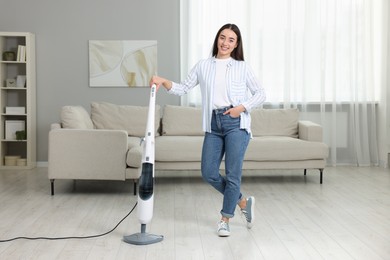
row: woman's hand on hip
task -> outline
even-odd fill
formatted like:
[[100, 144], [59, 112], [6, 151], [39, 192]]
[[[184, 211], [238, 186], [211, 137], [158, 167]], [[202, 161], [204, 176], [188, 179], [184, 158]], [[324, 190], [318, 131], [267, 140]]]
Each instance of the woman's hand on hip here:
[[229, 114], [231, 117], [236, 118], [240, 116], [240, 114], [246, 110], [244, 106], [242, 105], [241, 105], [231, 108], [224, 112], [224, 115]]

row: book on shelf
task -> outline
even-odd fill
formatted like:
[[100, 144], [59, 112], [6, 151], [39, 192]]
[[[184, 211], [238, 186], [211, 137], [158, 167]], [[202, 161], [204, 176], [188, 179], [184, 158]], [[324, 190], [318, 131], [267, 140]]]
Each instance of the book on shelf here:
[[24, 107], [12, 107], [6, 106], [5, 109], [5, 114], [8, 115], [24, 115], [26, 112], [26, 108]]
[[26, 46], [22, 45], [18, 45], [17, 60], [18, 61], [22, 61], [22, 62], [26, 61]]

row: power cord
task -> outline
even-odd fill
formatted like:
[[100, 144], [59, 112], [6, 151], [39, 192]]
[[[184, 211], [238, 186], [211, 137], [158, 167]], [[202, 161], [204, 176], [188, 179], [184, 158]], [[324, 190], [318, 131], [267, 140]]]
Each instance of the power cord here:
[[79, 236], [59, 237], [17, 237], [9, 239], [4, 240], [0, 240], [0, 243], [8, 242], [20, 239], [33, 240], [57, 240], [76, 239], [86, 239], [99, 237], [104, 236], [114, 231], [129, 215], [133, 212], [137, 205], [137, 201], [129, 213], [119, 221], [119, 223], [113, 228], [111, 230], [101, 234], [86, 236]]

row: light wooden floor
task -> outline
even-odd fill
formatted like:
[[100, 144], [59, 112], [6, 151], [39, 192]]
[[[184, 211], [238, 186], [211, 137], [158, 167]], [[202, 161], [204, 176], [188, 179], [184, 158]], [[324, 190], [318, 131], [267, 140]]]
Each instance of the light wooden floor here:
[[[257, 171], [258, 177], [250, 177], [254, 172], [246, 171], [242, 186], [243, 193], [256, 196], [256, 222], [254, 227], [248, 231], [243, 218], [238, 214], [231, 221], [231, 237], [221, 238], [216, 235], [216, 229], [222, 197], [201, 180], [198, 172], [180, 172], [181, 178], [163, 177], [156, 178], [155, 208], [153, 220], [147, 227], [147, 232], [164, 235], [164, 241], [153, 245], [137, 246], [122, 242], [123, 236], [139, 232], [140, 227], [136, 215], [136, 210], [113, 232], [103, 237], [83, 240], [59, 240], [55, 241], [39, 240], [19, 240], [0, 244], [0, 259], [186, 259], [343, 259], [390, 259], [390, 170], [373, 167], [330, 167], [325, 169], [324, 184], [320, 185], [318, 171], [308, 171], [306, 178], [301, 171]], [[56, 195], [51, 197], [46, 168], [37, 168], [30, 171], [0, 171], [0, 240], [20, 236], [48, 236], [52, 237], [93, 235], [106, 232], [115, 226], [130, 210], [136, 202], [136, 197], [132, 195], [132, 182], [98, 181], [77, 181], [75, 188], [72, 180], [56, 181]], [[169, 172], [156, 172], [157, 177]]]

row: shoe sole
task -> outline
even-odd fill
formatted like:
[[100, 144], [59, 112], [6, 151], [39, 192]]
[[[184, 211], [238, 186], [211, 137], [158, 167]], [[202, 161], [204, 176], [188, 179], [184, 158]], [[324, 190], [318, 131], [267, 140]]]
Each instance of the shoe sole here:
[[218, 236], [221, 237], [226, 237], [230, 236], [230, 231], [229, 233], [227, 232], [218, 232]]
[[255, 199], [253, 196], [249, 197], [250, 199], [251, 197], [251, 208], [250, 206], [251, 213], [251, 222], [247, 222], [247, 228], [249, 229], [253, 227], [253, 225], [255, 218], [255, 210], [254, 212]]

